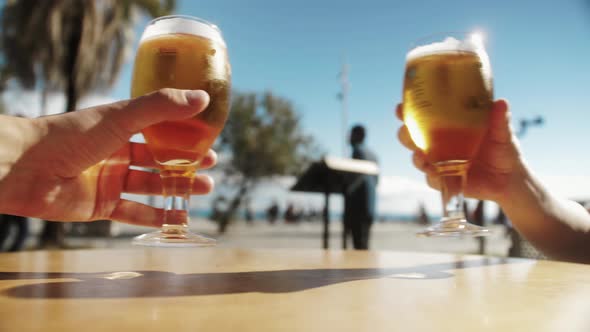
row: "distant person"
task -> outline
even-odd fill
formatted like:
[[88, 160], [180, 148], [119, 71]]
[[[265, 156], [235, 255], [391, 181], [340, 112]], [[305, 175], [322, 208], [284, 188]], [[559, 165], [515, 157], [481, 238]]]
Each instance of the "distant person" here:
[[305, 220], [305, 221], [310, 222], [316, 221], [315, 220], [317, 213], [314, 207], [312, 206], [308, 206], [307, 210], [304, 212], [303, 216]]
[[254, 214], [251, 208], [251, 206], [250, 199], [246, 199], [244, 204], [245, 206], [244, 213], [244, 217], [247, 224], [251, 225], [253, 222], [254, 218]]
[[[378, 176], [374, 175], [358, 175], [345, 190], [344, 197], [344, 213], [343, 217], [345, 237], [346, 242], [349, 232], [352, 236], [354, 250], [365, 250], [369, 249], [370, 228], [375, 218], [376, 210], [376, 188], [378, 180]], [[352, 149], [352, 158], [377, 162], [376, 155], [365, 146], [366, 129], [360, 125], [355, 125], [351, 130], [349, 139]]]
[[[507, 101], [498, 99], [493, 105], [488, 131], [482, 142], [478, 153], [472, 161], [466, 180], [465, 195], [479, 199], [495, 201], [505, 213], [507, 218], [518, 231], [538, 249], [551, 258], [570, 261], [590, 263], [590, 215], [586, 209], [578, 203], [558, 196], [549, 191], [539, 180], [525, 160], [520, 150], [518, 141], [510, 125], [510, 114]], [[426, 159], [424, 153], [417, 148], [409, 135], [407, 128], [403, 124], [398, 133], [399, 141], [413, 152], [413, 164], [426, 174], [429, 185], [436, 189], [440, 188], [433, 166]], [[399, 119], [403, 119], [403, 107], [400, 103], [396, 112]]]
[[418, 214], [417, 219], [417, 223], [421, 225], [426, 225], [430, 224], [430, 219], [426, 210], [424, 203], [421, 202], [419, 206]]
[[210, 215], [209, 219], [215, 222], [219, 222], [222, 218], [225, 211], [227, 211], [227, 199], [222, 195], [218, 195], [212, 202], [212, 206]]
[[[485, 226], [485, 200], [479, 200], [476, 206], [471, 215], [470, 221], [474, 224], [480, 226]], [[485, 254], [486, 241], [486, 237], [481, 236], [476, 239], [478, 243], [478, 254], [482, 255]], [[470, 214], [464, 214], [467, 216]]]
[[16, 252], [23, 249], [28, 235], [28, 218], [26, 217], [6, 214], [0, 214], [0, 251]]
[[285, 211], [284, 215], [284, 219], [286, 223], [296, 223], [298, 220], [298, 214], [296, 209], [293, 203], [289, 203]]
[[267, 210], [267, 219], [270, 224], [274, 224], [276, 221], [279, 215], [279, 207], [276, 201], [275, 200]]

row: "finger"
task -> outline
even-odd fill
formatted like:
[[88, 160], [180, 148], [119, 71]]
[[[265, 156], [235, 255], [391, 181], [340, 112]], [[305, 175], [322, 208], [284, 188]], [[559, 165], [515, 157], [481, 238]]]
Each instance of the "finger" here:
[[208, 169], [216, 165], [218, 157], [216, 152], [215, 151], [210, 149], [203, 159], [199, 165], [200, 170], [201, 169]]
[[[134, 225], [154, 227], [159, 227], [163, 224], [164, 216], [164, 210], [156, 208], [140, 203], [127, 200], [121, 199], [111, 214], [110, 219]], [[182, 222], [182, 219], [177, 221]]]
[[427, 172], [429, 170], [429, 166], [424, 154], [420, 151], [417, 151], [413, 153], [412, 157], [412, 161], [415, 167], [419, 170], [423, 172]]
[[425, 154], [421, 151], [417, 150], [419, 151], [414, 152], [412, 156], [412, 161], [415, 167], [419, 170], [425, 173], [426, 179], [429, 186], [433, 188], [439, 190], [440, 186], [439, 178], [435, 170], [435, 168], [431, 163], [427, 161]]
[[403, 121], [403, 105], [402, 103], [398, 103], [396, 109], [396, 115], [399, 120]]
[[153, 157], [146, 144], [139, 143], [135, 143], [131, 142], [130, 145], [131, 149], [130, 150], [130, 165], [141, 167], [152, 168], [159, 168]]
[[[125, 193], [152, 195], [161, 195], [163, 192], [162, 181], [159, 174], [137, 170], [129, 170], [123, 189]], [[191, 194], [198, 195], [206, 194], [211, 192], [214, 186], [213, 178], [205, 174], [197, 174], [193, 182], [191, 190]]]
[[[155, 161], [152, 154], [149, 150], [146, 144], [138, 143], [130, 142], [130, 165], [141, 167], [152, 168], [159, 168], [158, 164]], [[210, 149], [199, 165], [199, 169], [207, 169], [213, 167], [217, 162], [218, 157], [216, 152]]]
[[495, 142], [502, 143], [507, 143], [511, 140], [513, 135], [512, 130], [510, 126], [510, 121], [511, 115], [509, 111], [509, 106], [507, 100], [501, 99], [494, 102], [492, 110], [490, 117], [488, 134], [489, 139]]
[[399, 128], [398, 133], [398, 139], [402, 144], [404, 146], [410, 150], [415, 151], [419, 150], [419, 149], [414, 143], [412, 139], [406, 126], [404, 125]]
[[56, 128], [53, 136], [60, 136], [60, 142], [67, 142], [67, 149], [77, 151], [79, 146], [84, 147], [86, 153], [83, 157], [85, 166], [90, 166], [108, 157], [122, 145], [127, 143], [132, 135], [137, 133], [142, 129], [150, 125], [167, 120], [180, 120], [189, 118], [204, 110], [209, 102], [209, 96], [205, 91], [195, 90], [163, 89], [135, 99], [94, 107], [53, 117], [44, 118], [42, 123], [51, 128]]
[[209, 102], [209, 96], [205, 91], [197, 90], [162, 89], [141, 97], [131, 100], [124, 110], [113, 111], [113, 117], [115, 121], [119, 121], [121, 127], [129, 133], [134, 134], [138, 132], [142, 129], [156, 123], [164, 121], [179, 120], [191, 117], [204, 110], [207, 106]]
[[165, 121], [179, 120], [189, 118], [197, 114], [205, 109], [209, 102], [209, 96], [205, 91], [199, 90], [182, 90], [165, 88], [134, 99], [119, 102], [88, 110], [98, 112], [103, 118], [100, 123], [110, 127], [105, 129], [115, 130], [114, 135], [126, 136], [130, 136], [153, 124]]
[[440, 191], [441, 186], [440, 183], [440, 177], [435, 174], [436, 173], [430, 172], [426, 174], [426, 181], [429, 186], [434, 189]]

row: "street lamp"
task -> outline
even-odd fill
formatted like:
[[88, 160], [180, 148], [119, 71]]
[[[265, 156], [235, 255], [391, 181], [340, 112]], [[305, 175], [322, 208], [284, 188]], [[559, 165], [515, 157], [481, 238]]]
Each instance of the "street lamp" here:
[[521, 119], [519, 123], [521, 125], [516, 133], [517, 138], [522, 138], [529, 128], [535, 126], [542, 126], [544, 123], [544, 118], [540, 116], [536, 116], [536, 117], [529, 119]]

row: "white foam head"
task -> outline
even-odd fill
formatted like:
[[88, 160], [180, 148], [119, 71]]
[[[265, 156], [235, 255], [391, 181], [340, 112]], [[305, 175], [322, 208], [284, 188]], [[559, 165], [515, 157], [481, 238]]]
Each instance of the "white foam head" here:
[[176, 15], [160, 17], [151, 21], [143, 32], [140, 42], [156, 36], [168, 34], [190, 34], [207, 38], [219, 43], [225, 47], [225, 43], [218, 27], [215, 25], [199, 18], [188, 16]]
[[484, 51], [482, 34], [474, 33], [468, 36], [468, 38], [461, 40], [451, 37], [446, 37], [442, 42], [438, 42], [416, 47], [409, 51], [405, 60], [410, 60], [416, 58], [434, 54], [446, 53], [465, 52], [480, 53]]

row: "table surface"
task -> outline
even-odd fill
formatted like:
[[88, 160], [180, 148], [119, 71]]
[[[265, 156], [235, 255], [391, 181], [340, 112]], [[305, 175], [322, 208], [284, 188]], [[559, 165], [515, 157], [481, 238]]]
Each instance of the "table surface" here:
[[139, 248], [127, 250], [107, 250], [30, 252], [0, 255], [0, 331], [241, 331], [569, 331], [590, 331], [590, 266], [557, 262], [444, 254], [356, 251], [203, 249]]

